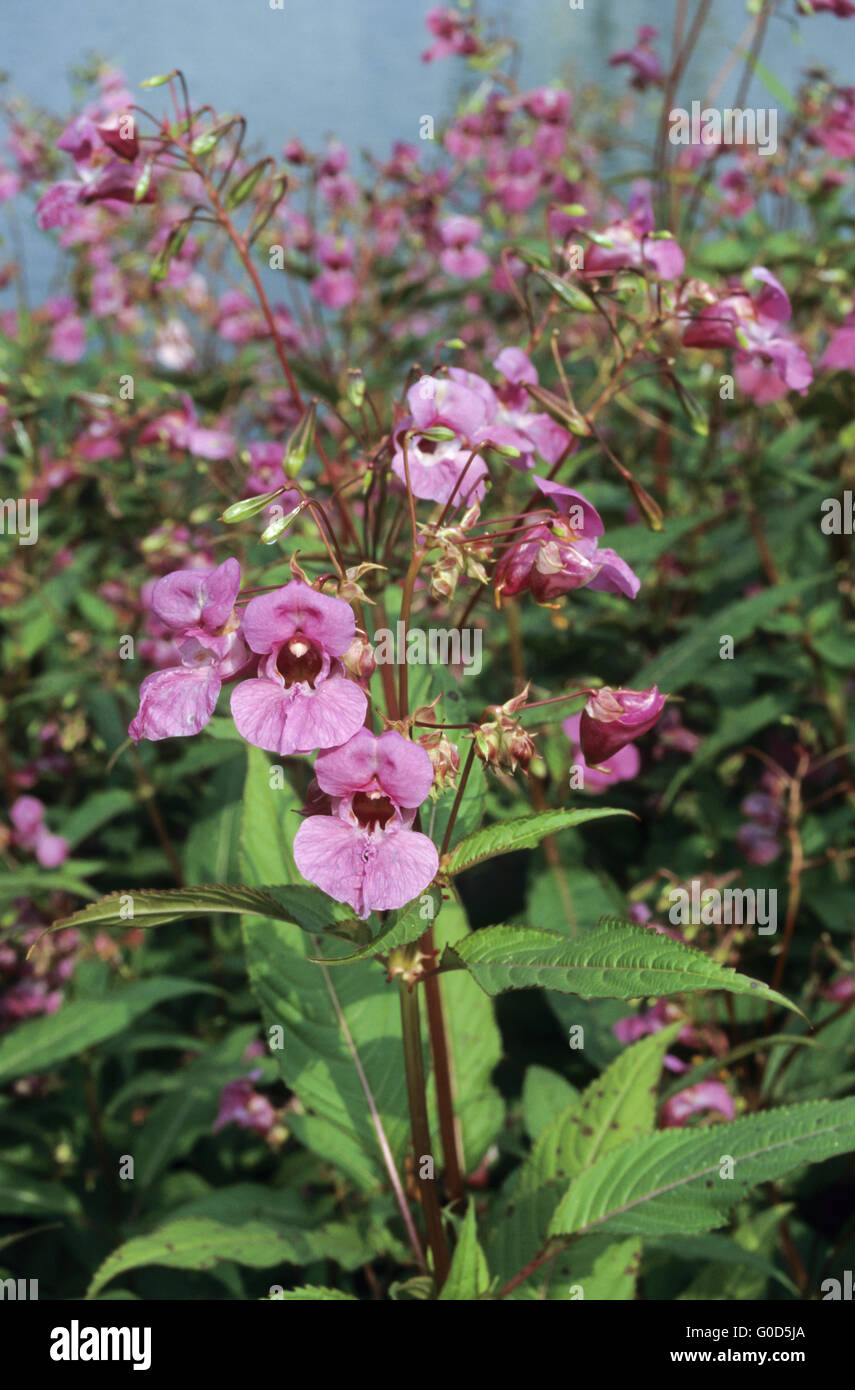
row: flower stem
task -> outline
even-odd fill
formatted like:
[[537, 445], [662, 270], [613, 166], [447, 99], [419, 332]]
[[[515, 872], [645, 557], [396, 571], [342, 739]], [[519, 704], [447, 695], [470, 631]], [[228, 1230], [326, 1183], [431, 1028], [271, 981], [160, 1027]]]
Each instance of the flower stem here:
[[433, 1257], [434, 1273], [438, 1289], [444, 1284], [449, 1268], [449, 1256], [443, 1225], [436, 1178], [423, 1176], [424, 1160], [432, 1157], [427, 1109], [418, 995], [402, 978], [399, 985], [403, 1046], [410, 1113], [414, 1163], [424, 1216], [428, 1243]]

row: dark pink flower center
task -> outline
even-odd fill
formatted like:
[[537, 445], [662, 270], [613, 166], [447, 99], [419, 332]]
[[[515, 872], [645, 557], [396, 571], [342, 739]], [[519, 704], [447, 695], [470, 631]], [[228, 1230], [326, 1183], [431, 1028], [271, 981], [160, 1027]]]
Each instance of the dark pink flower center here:
[[363, 792], [355, 793], [351, 803], [353, 812], [361, 826], [368, 829], [373, 829], [379, 825], [382, 829], [394, 815], [395, 807], [389, 798], [378, 793]]
[[317, 646], [307, 638], [298, 633], [282, 646], [276, 658], [276, 667], [283, 678], [286, 689], [297, 683], [304, 682], [314, 689], [314, 683], [323, 666], [323, 657]]

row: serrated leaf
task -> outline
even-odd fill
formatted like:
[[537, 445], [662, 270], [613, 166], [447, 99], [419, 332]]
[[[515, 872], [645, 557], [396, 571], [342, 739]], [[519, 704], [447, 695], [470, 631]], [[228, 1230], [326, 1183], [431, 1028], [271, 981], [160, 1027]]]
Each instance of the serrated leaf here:
[[[790, 1106], [698, 1130], [666, 1130], [632, 1142], [604, 1156], [595, 1166], [575, 1179], [561, 1201], [549, 1227], [551, 1236], [566, 1236], [609, 1228], [610, 1232], [648, 1236], [703, 1232], [724, 1224], [731, 1209], [752, 1186], [779, 1178], [799, 1166], [855, 1150], [855, 1099]], [[733, 1177], [721, 1176], [732, 1168]]]
[[543, 988], [590, 998], [636, 998], [719, 988], [735, 994], [749, 994], [799, 1012], [798, 1008], [775, 990], [716, 962], [699, 951], [652, 930], [606, 918], [576, 939], [530, 927], [495, 926], [481, 930], [465, 941], [446, 949], [442, 961], [443, 968], [463, 967], [471, 973], [484, 991], [492, 995], [514, 989]]
[[[612, 1150], [653, 1131], [658, 1085], [664, 1056], [679, 1030], [679, 1022], [626, 1048], [585, 1091], [544, 1128], [501, 1202], [502, 1220], [496, 1224], [488, 1250], [491, 1267], [506, 1279], [525, 1266], [546, 1243], [550, 1222], [559, 1201], [571, 1181]], [[569, 1279], [574, 1278], [574, 1263], [569, 1261]], [[545, 1276], [541, 1268], [538, 1287]]]
[[489, 1273], [485, 1256], [478, 1242], [474, 1203], [469, 1203], [463, 1223], [458, 1243], [454, 1251], [448, 1276], [438, 1297], [438, 1301], [477, 1301], [489, 1288]]
[[512, 851], [535, 846], [546, 836], [554, 834], [561, 830], [606, 817], [632, 814], [624, 809], [604, 808], [556, 809], [490, 825], [463, 839], [445, 859], [442, 866], [447, 873], [452, 876], [474, 865]]
[[112, 1278], [129, 1270], [152, 1264], [181, 1269], [208, 1270], [224, 1259], [256, 1269], [284, 1263], [303, 1266], [325, 1258], [333, 1259], [347, 1269], [354, 1269], [378, 1252], [375, 1241], [368, 1245], [356, 1226], [334, 1223], [309, 1229], [294, 1220], [294, 1194], [272, 1191], [246, 1183], [218, 1191], [173, 1213], [168, 1221], [155, 1230], [126, 1241], [104, 1261], [94, 1275], [86, 1296], [93, 1299]]
[[559, 1074], [541, 1066], [529, 1066], [525, 1073], [522, 1098], [524, 1125], [529, 1136], [533, 1141], [553, 1121], [556, 1115], [564, 1111], [579, 1098], [579, 1093], [574, 1086]]

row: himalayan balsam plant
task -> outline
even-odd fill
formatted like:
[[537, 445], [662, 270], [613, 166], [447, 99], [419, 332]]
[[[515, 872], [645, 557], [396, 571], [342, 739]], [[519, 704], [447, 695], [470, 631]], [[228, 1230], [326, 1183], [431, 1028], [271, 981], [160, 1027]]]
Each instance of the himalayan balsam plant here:
[[[427, 61], [459, 56], [480, 79], [444, 131], [355, 172], [341, 143], [314, 154], [291, 138], [278, 159], [247, 154], [244, 119], [196, 103], [180, 70], [145, 81], [147, 108], [108, 67], [78, 113], [57, 127], [9, 106], [13, 168], [0, 168], [0, 192], [57, 239], [72, 267], [68, 293], [4, 315], [10, 339], [69, 378], [61, 412], [41, 417], [46, 386], [33, 365], [3, 371], [0, 420], [45, 525], [66, 494], [106, 519], [77, 563], [71, 538], [42, 580], [47, 619], [14, 563], [3, 573], [7, 601], [24, 603], [18, 662], [46, 651], [62, 589], [82, 594], [66, 635], [95, 702], [75, 735], [69, 695], [27, 773], [6, 753], [17, 944], [0, 944], [11, 983], [0, 1041], [0, 1081], [29, 1077], [75, 1053], [49, 1030], [78, 1016], [92, 1048], [112, 1033], [96, 991], [97, 972], [123, 971], [126, 1021], [193, 989], [231, 995], [231, 1031], [207, 1017], [200, 1046], [124, 1144], [144, 1189], [158, 1193], [169, 1158], [238, 1125], [274, 1165], [244, 1184], [239, 1163], [217, 1184], [169, 1193], [143, 1241], [129, 1212], [119, 1247], [100, 1252], [89, 1295], [149, 1264], [205, 1271], [218, 1261], [298, 1270], [271, 1298], [626, 1299], [670, 1257], [746, 1290], [772, 1279], [785, 1297], [807, 1287], [800, 1257], [774, 1265], [774, 1238], [790, 1211], [777, 1184], [855, 1148], [855, 1100], [811, 1068], [807, 1021], [851, 1028], [852, 971], [812, 896], [844, 887], [853, 803], [843, 668], [831, 634], [850, 597], [835, 536], [811, 516], [811, 578], [786, 540], [769, 540], [782, 476], [802, 509], [805, 472], [784, 459], [813, 441], [831, 477], [848, 442], [855, 332], [844, 250], [805, 269], [787, 208], [816, 217], [830, 246], [855, 151], [854, 94], [815, 76], [790, 106], [779, 154], [669, 143], [666, 124], [690, 49], [665, 59], [649, 26], [610, 61], [626, 70], [631, 102], [666, 99], [643, 175], [609, 184], [568, 88], [518, 88], [512, 50], [467, 8], [431, 11]], [[531, 1065], [511, 1105], [498, 1080], [507, 991], [543, 991], [567, 1049], [589, 1063], [578, 1087], [556, 1071]], [[756, 874], [786, 861], [784, 919], [715, 916], [736, 856]], [[63, 823], [37, 792], [70, 772], [88, 744], [109, 778]], [[771, 687], [765, 647], [728, 664], [759, 629], [796, 649], [785, 684]], [[117, 873], [90, 890], [99, 865], [69, 856], [115, 821]], [[728, 756], [724, 786], [741, 790], [718, 824], [732, 858], [716, 859], [708, 779]], [[145, 853], [117, 828], [135, 797], [155, 837]], [[805, 909], [821, 917], [811, 961], [793, 953]], [[608, 852], [646, 867], [620, 891], [603, 865]], [[26, 697], [63, 698], [72, 689], [42, 667]], [[129, 559], [101, 575], [99, 553], [119, 536]], [[186, 982], [164, 973], [162, 939], [176, 942]], [[810, 624], [799, 607], [808, 584], [824, 585]], [[655, 795], [629, 796], [644, 767], [658, 778]], [[28, 1027], [31, 1053], [20, 1066], [6, 1050]], [[711, 606], [715, 584], [737, 584], [721, 614]], [[82, 996], [62, 1002], [78, 954]], [[758, 43], [774, 6], [760, 5], [752, 25]], [[191, 1095], [218, 1096], [216, 1116], [189, 1103]], [[105, 1146], [90, 1068], [89, 1111]], [[791, 686], [801, 683], [810, 713], [796, 711]], [[180, 921], [183, 937], [148, 932]]]

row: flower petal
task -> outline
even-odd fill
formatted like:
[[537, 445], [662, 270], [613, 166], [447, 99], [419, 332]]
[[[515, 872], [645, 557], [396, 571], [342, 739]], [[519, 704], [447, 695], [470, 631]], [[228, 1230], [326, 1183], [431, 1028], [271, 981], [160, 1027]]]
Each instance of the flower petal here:
[[140, 689], [140, 705], [138, 713], [129, 727], [130, 736], [137, 743], [143, 738], [154, 741], [173, 736], [185, 736], [197, 733], [208, 723], [214, 711], [221, 686], [220, 674], [215, 666], [209, 665], [200, 668], [177, 667], [155, 672], [144, 679]]
[[391, 729], [377, 737], [363, 727], [342, 746], [319, 755], [315, 765], [315, 774], [321, 788], [331, 796], [344, 797], [369, 787], [375, 777], [383, 791], [400, 806], [418, 807], [429, 794], [433, 781], [433, 768], [427, 751]]
[[349, 604], [341, 599], [319, 593], [296, 579], [273, 593], [257, 596], [246, 605], [243, 628], [244, 635], [251, 648], [258, 653], [267, 653], [299, 631], [325, 649], [330, 655], [339, 656], [346, 652], [355, 634], [355, 618]]
[[366, 694], [353, 682], [333, 676], [314, 689], [302, 683], [286, 689], [277, 682], [261, 678], [242, 681], [231, 694], [231, 710], [237, 730], [251, 744], [284, 756], [335, 747], [351, 738], [362, 726], [367, 706]]

